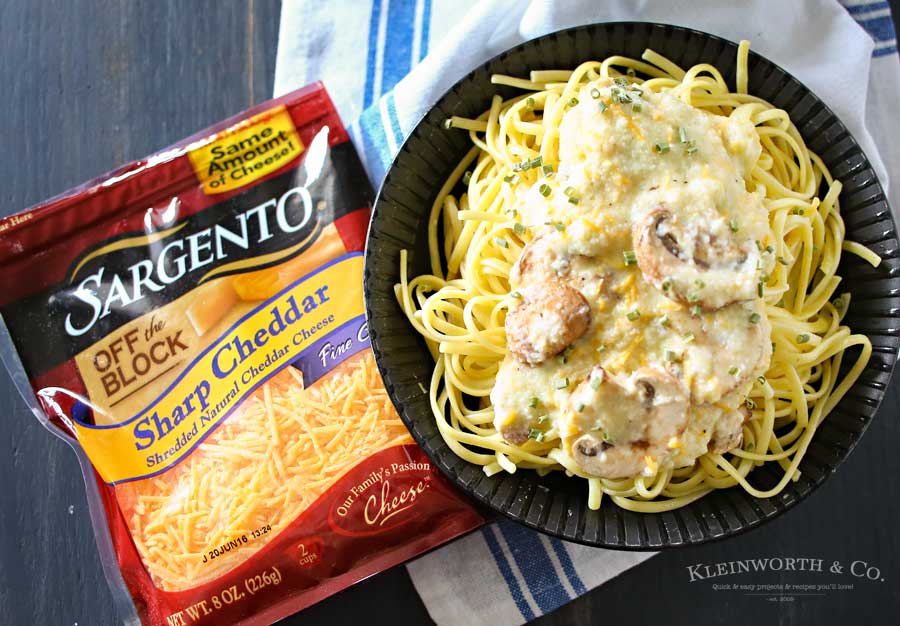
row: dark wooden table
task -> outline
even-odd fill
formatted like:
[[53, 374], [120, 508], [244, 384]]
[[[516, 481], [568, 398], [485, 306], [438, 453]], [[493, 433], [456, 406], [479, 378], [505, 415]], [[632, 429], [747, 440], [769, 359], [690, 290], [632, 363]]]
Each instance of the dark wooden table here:
[[[132, 159], [138, 158], [267, 98], [271, 93], [280, 6], [276, 1], [235, 2], [155, 0], [151, 2], [48, 0], [1, 0], [0, 5], [0, 82], [3, 102], [0, 136], [5, 143], [0, 155], [0, 212], [10, 214]], [[821, 489], [789, 514], [747, 535], [704, 547], [666, 552], [534, 623], [544, 626], [600, 624], [791, 624], [900, 623], [900, 385], [893, 385], [872, 426], [852, 456]], [[117, 621], [96, 551], [84, 499], [82, 479], [73, 454], [32, 418], [5, 373], [0, 375], [0, 590], [0, 623], [15, 625], [106, 626]], [[370, 579], [290, 619], [286, 624], [379, 625], [431, 623], [402, 566]], [[741, 578], [741, 583], [845, 583], [855, 588], [777, 602], [712, 587], [712, 581], [692, 581], [688, 566], [764, 557], [804, 557], [824, 559], [826, 574], [783, 572]], [[846, 566], [857, 560], [879, 568], [881, 581], [826, 573], [835, 560]]]

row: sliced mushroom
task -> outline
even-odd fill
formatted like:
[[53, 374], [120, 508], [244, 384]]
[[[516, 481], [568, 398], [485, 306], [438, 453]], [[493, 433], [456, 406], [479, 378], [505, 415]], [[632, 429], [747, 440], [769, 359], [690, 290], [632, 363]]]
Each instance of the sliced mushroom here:
[[640, 368], [627, 377], [611, 375], [600, 366], [595, 366], [586, 380], [581, 383], [571, 396], [568, 417], [569, 423], [564, 425], [571, 447], [572, 458], [587, 474], [604, 478], [621, 478], [638, 475], [647, 465], [647, 456], [657, 459], [671, 453], [669, 442], [685, 430], [689, 419], [689, 392], [680, 381], [667, 372], [657, 367]]
[[708, 452], [718, 454], [722, 454], [740, 446], [743, 439], [743, 425], [751, 418], [751, 411], [745, 405], [741, 405], [738, 409], [724, 413], [718, 420], [708, 445]]
[[721, 218], [706, 222], [695, 220], [683, 224], [667, 207], [656, 207], [635, 224], [632, 235], [638, 265], [647, 280], [672, 300], [709, 310], [714, 310], [735, 302], [750, 300], [756, 297], [757, 283], [757, 268], [760, 258], [758, 249], [752, 240], [738, 237]]
[[522, 363], [533, 366], [538, 365], [562, 351], [585, 333], [589, 326], [591, 317], [589, 304], [579, 291], [558, 280], [550, 279], [520, 290], [521, 302], [507, 313], [505, 325], [508, 345], [513, 356]]

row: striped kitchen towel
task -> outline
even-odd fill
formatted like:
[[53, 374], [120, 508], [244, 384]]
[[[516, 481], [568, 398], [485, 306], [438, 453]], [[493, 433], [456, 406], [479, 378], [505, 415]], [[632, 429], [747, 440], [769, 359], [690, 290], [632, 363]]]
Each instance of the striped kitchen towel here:
[[[376, 189], [406, 134], [444, 91], [465, 74], [499, 52], [521, 42], [563, 28], [602, 21], [639, 20], [678, 24], [717, 34], [732, 40], [751, 39], [754, 49], [784, 67], [824, 99], [857, 138], [887, 188], [887, 172], [900, 171], [900, 123], [892, 111], [900, 99], [900, 71], [895, 34], [888, 3], [857, 0], [757, 0], [730, 3], [722, 0], [569, 0], [565, 2], [510, 0], [336, 0], [323, 3], [310, 0], [284, 0], [275, 75], [276, 95], [316, 80], [324, 80], [344, 120], [351, 122], [351, 134]], [[460, 626], [476, 622], [502, 626], [517, 625], [548, 612], [653, 555], [588, 548], [549, 538], [506, 520], [484, 528], [408, 564], [409, 573], [432, 618], [441, 626]], [[894, 209], [900, 208], [900, 193], [891, 186], [887, 191]]]

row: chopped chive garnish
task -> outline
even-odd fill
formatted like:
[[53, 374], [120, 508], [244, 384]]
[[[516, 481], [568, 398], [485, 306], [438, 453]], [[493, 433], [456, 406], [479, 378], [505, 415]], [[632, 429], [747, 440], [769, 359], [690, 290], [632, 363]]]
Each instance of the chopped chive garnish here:
[[665, 355], [665, 359], [670, 362], [674, 362], [677, 358], [677, 353], [673, 351], [669, 350], [666, 350]]
[[766, 252], [770, 254], [774, 252], [774, 249], [772, 245], [767, 245], [765, 249]]
[[556, 222], [554, 225], [557, 231], [561, 231], [565, 230], [565, 226], [566, 225], [561, 222]]
[[539, 188], [539, 192], [540, 192], [542, 196], [547, 197], [551, 194], [551, 189], [549, 185], [545, 184], [541, 184]]
[[608, 105], [605, 102], [601, 101], [598, 104], [598, 108], [601, 113], [603, 113], [608, 109]]
[[731, 219], [729, 222], [729, 226], [732, 232], [737, 233], [739, 229], [739, 227], [738, 223], [736, 219]]
[[573, 107], [579, 104], [579, 101], [577, 97], [572, 97], [569, 102], [569, 106]]
[[614, 87], [611, 91], [611, 93], [613, 100], [621, 104], [625, 104], [631, 102], [632, 100], [630, 95], [621, 89]]
[[[507, 175], [503, 177], [503, 181], [507, 183], [511, 183], [513, 179], [514, 175]], [[464, 177], [464, 183], [468, 184], [467, 183]]]
[[749, 319], [750, 323], [755, 324], [759, 323], [761, 319], [761, 315], [755, 312], [750, 315]]
[[529, 407], [531, 408], [535, 408], [539, 405], [539, 401], [537, 397], [531, 397], [529, 401]]
[[595, 99], [599, 99], [601, 96], [601, 92], [596, 87], [591, 89], [590, 93], [591, 97]]
[[444, 129], [448, 129], [452, 128], [452, 121], [449, 117], [443, 121], [443, 127]]
[[462, 177], [462, 181], [464, 185], [468, 185], [469, 184], [471, 179], [472, 173], [471, 171], [466, 171]]
[[679, 127], [678, 130], [679, 137], [680, 143], [687, 143], [688, 139], [687, 140], [687, 135], [685, 130], [683, 127]]
[[602, 344], [596, 348], [596, 352], [601, 353], [605, 351], [606, 350], [606, 346]]
[[835, 298], [832, 302], [833, 306], [837, 309], [839, 309], [843, 307], [843, 302], [842, 298], [838, 297], [839, 298]]
[[538, 442], [542, 442], [544, 438], [544, 434], [543, 431], [536, 429], [531, 429], [529, 435], [529, 439], [533, 439]]
[[537, 420], [538, 424], [542, 424], [548, 421], [551, 418], [547, 415], [543, 415], [537, 418]]
[[494, 242], [499, 246], [503, 248], [508, 248], [508, 242], [504, 239], [500, 237], [494, 237]]
[[549, 176], [553, 174], [554, 170], [554, 166], [550, 164], [546, 164], [542, 166], [542, 171], [545, 176]]
[[764, 284], [763, 282], [759, 282], [757, 286], [757, 291], [758, 297], [762, 298], [764, 295]]
[[596, 377], [591, 379], [590, 385], [593, 390], [598, 390], [601, 385], [602, 385], [602, 380], [598, 377]]
[[533, 110], [535, 107], [535, 101], [533, 97], [528, 97], [525, 101], [525, 106], [526, 110]]
[[688, 294], [687, 299], [688, 303], [694, 303], [699, 301], [700, 299], [700, 295], [695, 292], [691, 292], [693, 293]]
[[641, 316], [640, 310], [634, 309], [627, 313], [627, 319], [632, 322], [638, 320]]
[[690, 313], [692, 317], [696, 317], [700, 316], [701, 312], [701, 308], [699, 305], [695, 305], [690, 308]]
[[737, 374], [739, 370], [739, 368], [735, 366], [732, 366], [728, 371], [729, 375], [733, 376]]
[[746, 398], [745, 403], [748, 408], [752, 410], [756, 408], [756, 402], [749, 398]]
[[763, 375], [757, 377], [757, 382], [762, 385], [765, 385], [767, 381], [765, 377], [765, 376], [761, 376]]
[[622, 77], [616, 77], [615, 79], [614, 77], [614, 82], [617, 86], [622, 87], [624, 87], [628, 85], [628, 81], [626, 78]]
[[564, 194], [567, 196], [571, 196], [576, 192], [575, 188], [571, 186], [567, 186], [564, 190]]
[[568, 377], [566, 377], [557, 382], [556, 387], [558, 389], [566, 389], [569, 385], [569, 381]]
[[510, 296], [516, 299], [521, 299], [522, 297], [521, 293], [518, 291], [514, 291], [510, 293]]
[[663, 290], [663, 291], [667, 291], [671, 289], [673, 282], [672, 278], [667, 278], [662, 282], [661, 286]]
[[579, 203], [579, 199], [576, 197], [569, 197], [568, 200], [569, 203], [578, 205], [577, 204]]
[[637, 264], [637, 259], [636, 254], [633, 250], [623, 251], [623, 259], [625, 266], [631, 266]]
[[513, 229], [514, 231], [517, 235], [521, 235], [525, 233], [526, 229], [526, 228], [523, 224], [516, 222], [514, 225]]
[[634, 69], [632, 68], [627, 68], [626, 72], [627, 76], [632, 78], [635, 77], [636, 74]]
[[798, 344], [802, 344], [806, 343], [810, 341], [810, 335], [805, 333], [801, 334], [799, 334], [796, 339]]
[[695, 285], [698, 289], [702, 289], [701, 290], [705, 288], [705, 283], [701, 280], [697, 279], [699, 280], [695, 280]]
[[689, 332], [684, 335], [684, 339], [686, 342], [690, 342], [694, 340], [695, 337], [693, 332]]
[[427, 394], [427, 391], [423, 384], [420, 382], [417, 383], [419, 388], [423, 394]]
[[670, 327], [671, 323], [670, 318], [669, 320], [668, 316], [663, 316], [660, 320], [660, 325], [665, 328], [666, 328]]
[[787, 260], [784, 259], [784, 257], [778, 255], [777, 260], [780, 264], [787, 266], [789, 264]]
[[770, 279], [770, 275], [766, 273], [765, 273], [760, 276], [761, 283], [762, 282], [767, 284]]
[[611, 441], [611, 438], [607, 431], [603, 430], [602, 432], [602, 436], [603, 440], [608, 442]]
[[664, 142], [659, 142], [654, 145], [654, 150], [658, 153], [666, 153], [670, 151], [670, 147], [668, 143]]
[[698, 151], [698, 149], [695, 144], [695, 143], [692, 139], [685, 144], [686, 146], [685, 152], [689, 155], [692, 155]]
[[632, 110], [635, 112], [641, 112], [643, 107], [642, 103], [639, 101], [634, 101], [632, 104]]
[[585, 408], [585, 404], [583, 403], [578, 403], [575, 408], [576, 408], [576, 412], [583, 412]]

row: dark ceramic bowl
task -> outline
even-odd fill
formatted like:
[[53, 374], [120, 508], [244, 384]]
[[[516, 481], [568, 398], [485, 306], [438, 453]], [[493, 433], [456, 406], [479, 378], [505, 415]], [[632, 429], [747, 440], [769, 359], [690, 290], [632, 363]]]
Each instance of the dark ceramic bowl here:
[[[880, 254], [885, 261], [876, 270], [847, 253], [841, 263], [842, 289], [852, 292], [852, 305], [845, 322], [855, 331], [870, 336], [874, 354], [860, 378], [819, 428], [800, 466], [801, 478], [770, 499], [756, 499], [739, 487], [714, 492], [681, 509], [661, 514], [639, 514], [620, 509], [607, 499], [599, 511], [588, 510], [586, 481], [567, 478], [559, 472], [541, 478], [532, 470], [486, 477], [481, 468], [456, 457], [440, 436], [427, 399], [418, 384], [429, 385], [433, 363], [425, 345], [409, 325], [393, 296], [393, 286], [399, 279], [400, 249], [410, 250], [410, 276], [427, 272], [426, 219], [439, 188], [470, 146], [467, 133], [444, 131], [441, 123], [453, 114], [474, 117], [488, 108], [494, 92], [510, 98], [516, 91], [489, 83], [494, 72], [522, 76], [532, 69], [573, 68], [583, 61], [619, 54], [639, 58], [644, 48], [652, 48], [685, 68], [704, 61], [718, 67], [730, 85], [734, 85], [737, 45], [718, 37], [680, 27], [646, 23], [603, 23], [564, 30], [525, 43], [495, 57], [454, 85], [419, 123], [403, 145], [388, 172], [375, 204], [367, 244], [365, 267], [365, 297], [373, 350], [390, 396], [416, 441], [449, 479], [477, 501], [525, 525], [570, 541], [611, 548], [640, 550], [697, 544], [737, 534], [782, 514], [816, 489], [849, 454], [874, 416], [890, 380], [900, 339], [900, 264], [896, 231], [885, 195], [866, 156], [838, 118], [813, 93], [779, 67], [754, 53], [749, 54], [750, 92], [788, 111], [809, 147], [821, 157], [834, 176], [845, 184], [840, 201], [848, 238], [861, 243]], [[752, 482], [764, 490], [774, 485], [782, 474], [773, 462], [752, 471]]]

